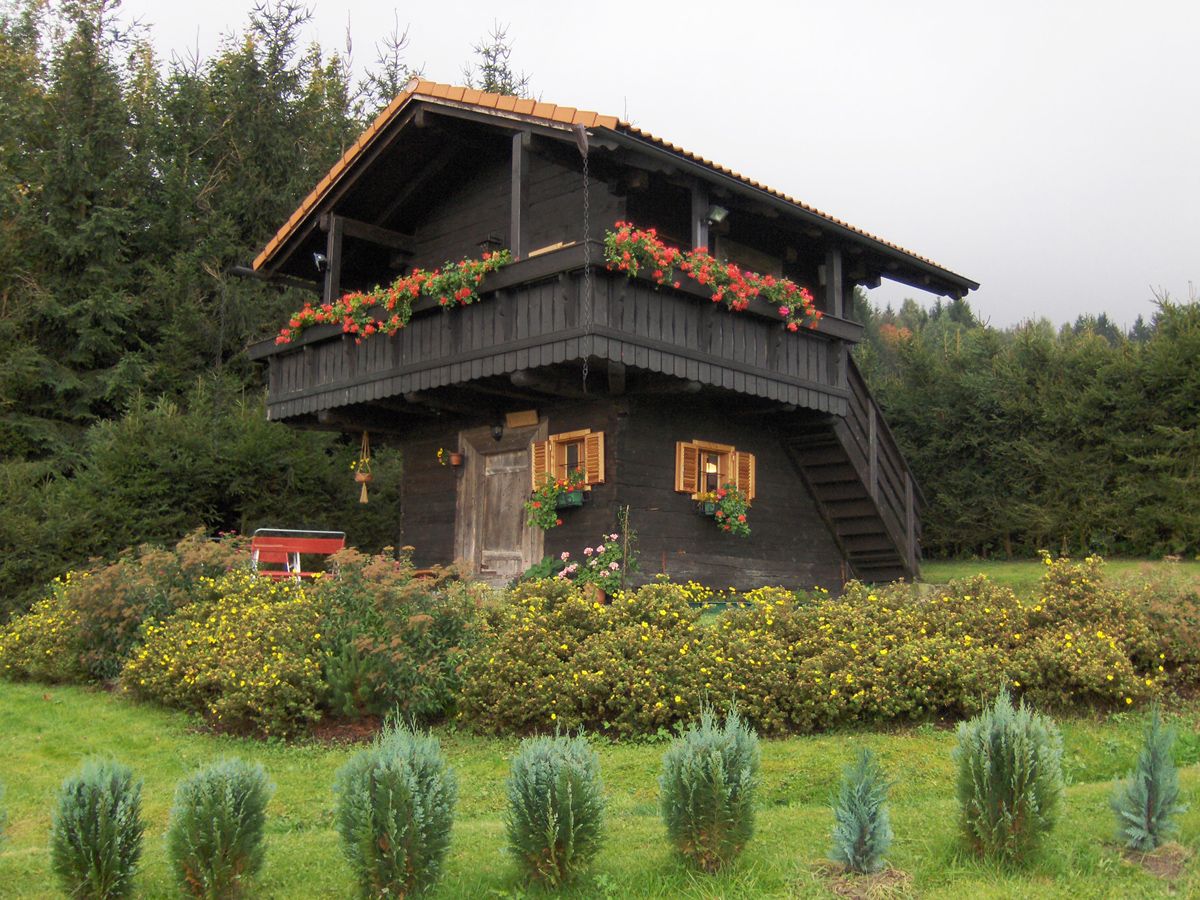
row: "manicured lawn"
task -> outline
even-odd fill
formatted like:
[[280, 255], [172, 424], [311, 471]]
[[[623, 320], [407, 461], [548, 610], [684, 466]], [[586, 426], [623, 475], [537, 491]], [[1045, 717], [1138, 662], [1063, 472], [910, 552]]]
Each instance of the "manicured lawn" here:
[[[663, 744], [599, 746], [609, 803], [607, 844], [591, 878], [563, 895], [575, 897], [829, 897], [811, 866], [825, 854], [830, 817], [826, 802], [843, 766], [860, 745], [875, 747], [897, 784], [893, 791], [894, 863], [914, 876], [914, 888], [922, 897], [1168, 897], [1167, 886], [1125, 862], [1111, 842], [1112, 821], [1106, 805], [1114, 779], [1132, 765], [1142, 724], [1136, 715], [1107, 718], [1063, 722], [1069, 787], [1066, 816], [1056, 830], [1050, 851], [1025, 871], [1005, 871], [963, 855], [956, 840], [950, 730], [925, 727], [886, 734], [847, 733], [765, 742], [757, 834], [738, 865], [716, 879], [691, 874], [674, 861], [665, 846], [656, 805], [656, 780]], [[262, 762], [279, 788], [270, 806], [267, 861], [256, 897], [349, 897], [353, 888], [332, 827], [332, 779], [353, 748], [270, 744], [195, 732], [191, 719], [97, 691], [0, 683], [0, 777], [8, 784], [9, 839], [0, 852], [0, 892], [5, 898], [51, 895], [46, 840], [55, 789], [88, 753], [113, 754], [132, 766], [145, 781], [144, 804], [148, 827], [140, 896], [175, 897], [165, 860], [163, 837], [175, 781], [201, 763], [230, 753]], [[484, 739], [443, 731], [442, 742], [460, 778], [460, 799], [451, 858], [437, 897], [520, 896], [522, 887], [503, 851], [504, 778], [516, 741]], [[1200, 788], [1200, 713], [1191, 707], [1180, 714], [1182, 783], [1193, 797]], [[1183, 817], [1182, 842], [1195, 850], [1200, 840], [1200, 803]], [[1199, 859], [1175, 887], [1181, 896], [1200, 894]]]
[[[932, 584], [944, 583], [956, 579], [969, 577], [982, 573], [994, 581], [1011, 587], [1021, 593], [1031, 592], [1038, 586], [1044, 567], [1040, 559], [1028, 560], [935, 560], [923, 562], [921, 567], [922, 581]], [[1148, 576], [1170, 578], [1173, 582], [1188, 583], [1195, 589], [1200, 590], [1200, 561], [1188, 560], [1173, 562], [1121, 559], [1105, 560], [1105, 572], [1111, 578], [1118, 581], [1125, 578], [1144, 578]]]

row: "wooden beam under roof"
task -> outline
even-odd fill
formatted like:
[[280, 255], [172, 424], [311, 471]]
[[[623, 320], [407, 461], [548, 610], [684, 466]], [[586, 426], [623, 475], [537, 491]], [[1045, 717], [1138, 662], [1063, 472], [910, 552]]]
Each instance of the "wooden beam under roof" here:
[[320, 217], [320, 226], [323, 231], [329, 232], [333, 228], [335, 220], [339, 222], [343, 236], [361, 240], [410, 255], [413, 251], [413, 236], [344, 216], [327, 213]]

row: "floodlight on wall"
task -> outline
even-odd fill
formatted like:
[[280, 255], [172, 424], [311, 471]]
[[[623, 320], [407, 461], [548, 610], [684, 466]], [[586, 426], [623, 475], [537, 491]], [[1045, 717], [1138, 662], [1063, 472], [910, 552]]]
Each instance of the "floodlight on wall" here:
[[316, 270], [320, 273], [324, 272], [327, 266], [328, 260], [326, 254], [321, 252], [313, 252], [313, 260]]
[[729, 210], [719, 205], [713, 204], [709, 208], [706, 214], [707, 221], [711, 224], [719, 224], [728, 216]]

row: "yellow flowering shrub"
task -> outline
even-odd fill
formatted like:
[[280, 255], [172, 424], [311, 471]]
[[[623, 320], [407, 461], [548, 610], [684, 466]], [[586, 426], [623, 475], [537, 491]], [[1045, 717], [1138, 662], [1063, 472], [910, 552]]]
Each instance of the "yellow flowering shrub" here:
[[1088, 707], [1123, 708], [1155, 695], [1167, 675], [1165, 645], [1144, 602], [1105, 583], [1100, 560], [1048, 560], [1040, 592], [1031, 600], [1022, 600], [1012, 590], [976, 576], [934, 590], [902, 583], [878, 587], [850, 583], [839, 598], [766, 587], [744, 594], [713, 619], [702, 618], [699, 606], [712, 596], [695, 585], [654, 584], [615, 598], [611, 605], [591, 603], [560, 582], [524, 584], [490, 620], [465, 677], [464, 719], [484, 731], [519, 732], [581, 726], [618, 735], [653, 734], [693, 715], [704, 697], [723, 709], [735, 704], [756, 729], [765, 734], [803, 733], [849, 723], [884, 723], [972, 715], [1002, 686], [1049, 708]]
[[49, 596], [28, 614], [14, 618], [10, 627], [27, 642], [36, 633], [44, 644], [53, 644], [59, 657], [52, 663], [53, 673], [37, 668], [11, 667], [10, 674], [44, 680], [105, 681], [116, 677], [133, 647], [139, 642], [141, 625], [146, 619], [165, 618], [180, 606], [203, 598], [202, 577], [209, 580], [238, 564], [246, 565], [249, 556], [244, 540], [230, 536], [211, 541], [199, 529], [185, 536], [173, 549], [145, 545], [111, 563], [97, 562], [87, 569], [69, 572], [50, 583]]
[[35, 603], [31, 610], [0, 627], [0, 675], [13, 680], [28, 679], [50, 682], [76, 681], [83, 675], [79, 666], [80, 642], [77, 612], [61, 602], [59, 595], [65, 589], [66, 577], [53, 582], [50, 597]]
[[216, 579], [201, 579], [217, 599], [189, 604], [164, 622], [152, 621], [143, 624], [141, 645], [122, 669], [121, 684], [136, 695], [169, 705], [202, 713], [222, 728], [274, 735], [291, 735], [317, 719], [323, 689], [319, 649], [320, 606], [296, 583], [271, 580], [244, 570], [234, 570]]
[[699, 706], [693, 682], [694, 657], [700, 636], [699, 616], [678, 585], [654, 584], [616, 596], [609, 605], [587, 598], [569, 582], [554, 579], [520, 584], [484, 624], [481, 639], [464, 672], [460, 719], [483, 731], [522, 733], [581, 727], [622, 735], [651, 733], [692, 716]]

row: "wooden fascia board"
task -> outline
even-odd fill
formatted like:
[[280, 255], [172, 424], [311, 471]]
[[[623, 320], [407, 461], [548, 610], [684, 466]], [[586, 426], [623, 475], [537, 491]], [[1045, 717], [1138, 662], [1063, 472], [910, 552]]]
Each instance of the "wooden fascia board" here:
[[[764, 203], [808, 225], [817, 227], [843, 242], [866, 247], [892, 260], [928, 275], [950, 288], [942, 293], [951, 294], [955, 289], [965, 292], [979, 288], [978, 283], [890, 246], [882, 240], [870, 237], [835, 221], [725, 173], [656, 145], [644, 139], [618, 131], [609, 131], [617, 143], [690, 171], [709, 184], [715, 183], [732, 192]], [[897, 277], [897, 272], [884, 270], [885, 277], [903, 281], [923, 290], [936, 292], [935, 286], [915, 279], [911, 282]]]

